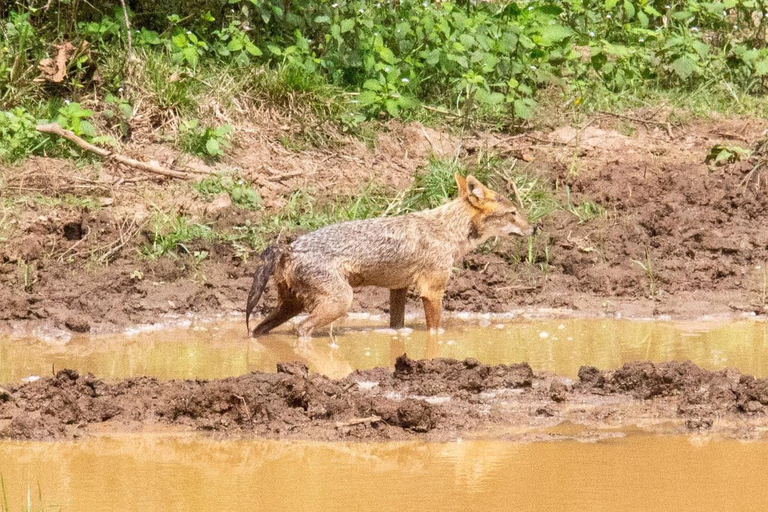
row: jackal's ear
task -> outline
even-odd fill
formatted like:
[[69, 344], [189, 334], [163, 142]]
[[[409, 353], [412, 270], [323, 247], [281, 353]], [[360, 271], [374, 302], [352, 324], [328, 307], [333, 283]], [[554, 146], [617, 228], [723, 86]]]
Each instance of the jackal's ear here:
[[468, 193], [467, 180], [462, 176], [458, 173], [455, 173], [454, 176], [458, 189], [459, 197], [466, 197]]
[[480, 207], [487, 198], [486, 189], [474, 176], [470, 175], [466, 178], [467, 198], [472, 205]]

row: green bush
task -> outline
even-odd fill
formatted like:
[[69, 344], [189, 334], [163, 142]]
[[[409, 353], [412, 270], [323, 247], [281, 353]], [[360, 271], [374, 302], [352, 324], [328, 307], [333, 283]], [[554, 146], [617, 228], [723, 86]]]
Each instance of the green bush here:
[[36, 149], [40, 148], [45, 142], [41, 134], [35, 130], [36, 119], [21, 106], [8, 111], [0, 111], [0, 162], [14, 162], [34, 153]]

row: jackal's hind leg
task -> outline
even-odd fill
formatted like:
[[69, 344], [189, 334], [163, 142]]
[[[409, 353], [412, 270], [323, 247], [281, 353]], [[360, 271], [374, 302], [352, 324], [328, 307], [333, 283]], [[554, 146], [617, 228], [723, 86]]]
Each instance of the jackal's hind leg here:
[[254, 328], [252, 335], [257, 336], [265, 334], [289, 320], [300, 313], [303, 308], [300, 301], [286, 289], [278, 288], [278, 305], [271, 313]]
[[351, 306], [353, 295], [353, 289], [344, 281], [344, 288], [336, 288], [333, 295], [325, 294], [316, 298], [314, 307], [309, 311], [309, 316], [300, 323], [297, 328], [297, 333], [300, 339], [306, 339], [310, 337], [314, 329], [328, 325], [337, 319], [345, 315]]
[[390, 289], [390, 328], [399, 329], [404, 327], [404, 320], [407, 292], [407, 288], [400, 289]]

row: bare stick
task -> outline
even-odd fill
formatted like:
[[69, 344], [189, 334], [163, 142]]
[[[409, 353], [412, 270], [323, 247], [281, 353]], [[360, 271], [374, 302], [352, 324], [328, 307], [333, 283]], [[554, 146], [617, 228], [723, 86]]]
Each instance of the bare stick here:
[[158, 163], [154, 161], [146, 162], [142, 162], [94, 145], [87, 142], [73, 133], [72, 131], [61, 128], [58, 124], [54, 123], [36, 126], [36, 130], [42, 133], [53, 134], [66, 139], [72, 142], [82, 149], [96, 154], [106, 159], [112, 160], [132, 168], [142, 171], [163, 176], [182, 179], [190, 179], [189, 174], [164, 168]]
[[382, 419], [378, 416], [371, 416], [364, 418], [355, 418], [347, 421], [341, 422], [336, 422], [336, 427], [339, 428], [358, 425], [359, 424], [370, 424], [382, 421]]
[[120, 0], [122, 7], [125, 22], [127, 31], [128, 51], [128, 57], [130, 61], [132, 54], [132, 41], [131, 26], [125, 2], [125, 0]]

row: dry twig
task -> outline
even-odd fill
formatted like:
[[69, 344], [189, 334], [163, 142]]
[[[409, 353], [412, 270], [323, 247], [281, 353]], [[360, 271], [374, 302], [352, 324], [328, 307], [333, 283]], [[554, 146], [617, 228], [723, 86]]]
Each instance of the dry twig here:
[[91, 144], [74, 134], [72, 131], [64, 129], [54, 122], [50, 124], [40, 125], [36, 126], [36, 130], [42, 133], [57, 135], [74, 143], [82, 149], [98, 155], [102, 157], [141, 171], [173, 178], [184, 179], [190, 179], [189, 174], [165, 168], [155, 161], [143, 162], [118, 154], [106, 149]]

